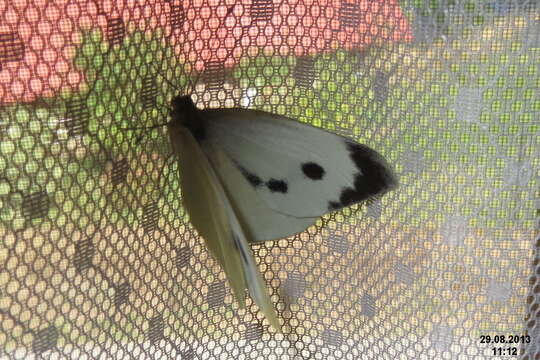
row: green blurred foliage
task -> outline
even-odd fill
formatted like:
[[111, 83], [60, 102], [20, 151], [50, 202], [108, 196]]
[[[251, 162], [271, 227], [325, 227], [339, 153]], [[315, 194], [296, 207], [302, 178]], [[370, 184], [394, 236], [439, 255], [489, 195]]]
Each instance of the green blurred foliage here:
[[[167, 121], [168, 111], [168, 101], [184, 87], [188, 81], [180, 58], [174, 55], [171, 47], [165, 45], [160, 33], [146, 34], [140, 31], [129, 32], [120, 44], [110, 45], [100, 29], [83, 31], [73, 59], [74, 64], [84, 75], [84, 84], [80, 86], [80, 91], [65, 91], [51, 98], [40, 99], [32, 103], [3, 106], [0, 110], [0, 123], [6, 126], [0, 146], [0, 194], [11, 196], [9, 203], [0, 198], [0, 220], [8, 227], [16, 229], [26, 226], [20, 212], [23, 195], [44, 190], [51, 198], [48, 217], [60, 226], [70, 220], [64, 215], [85, 206], [86, 214], [100, 215], [99, 211], [91, 210], [95, 206], [104, 207], [106, 202], [114, 202], [123, 214], [120, 218], [125, 219], [134, 203], [133, 189], [148, 187], [148, 179], [138, 176], [128, 180], [133, 187], [120, 195], [123, 205], [116, 199], [108, 199], [99, 183], [106, 172], [110, 172], [111, 161], [127, 158], [134, 152], [166, 154], [168, 142], [160, 128], [152, 131], [138, 130], [124, 130], [128, 127], [146, 127]], [[79, 103], [89, 111], [88, 130], [80, 137], [70, 137], [63, 126], [69, 102]], [[153, 80], [156, 98], [153, 106], [144, 108], [141, 96], [143, 85]], [[152, 174], [156, 173], [151, 161], [142, 165], [133, 164]], [[94, 220], [79, 215], [76, 220], [83, 225]], [[89, 195], [88, 188], [100, 189]], [[141, 143], [137, 143], [136, 139], [143, 134]], [[167, 77], [168, 81], [162, 81], [161, 77]]]
[[[147, 127], [157, 122], [163, 123], [167, 114], [166, 110], [169, 100], [178, 89], [185, 87], [187, 80], [183, 65], [179, 63], [170, 46], [166, 46], [159, 32], [149, 35], [137, 30], [128, 34], [119, 45], [109, 45], [100, 30], [83, 32], [81, 44], [77, 49], [74, 61], [77, 67], [83, 71], [86, 77], [86, 87], [81, 94], [76, 95], [84, 100], [90, 112], [89, 132], [95, 135], [110, 152], [124, 154], [133, 146], [132, 139], [141, 132], [134, 132], [123, 128]], [[153, 85], [156, 95], [155, 106], [144, 108], [140, 91], [149, 84]], [[157, 77], [170, 77], [171, 75], [178, 87], [174, 90], [169, 82]], [[144, 135], [156, 136], [156, 131]], [[163, 69], [174, 69], [166, 74]]]
[[[137, 30], [127, 34], [120, 44], [112, 45], [107, 42], [101, 31], [94, 30], [83, 33], [81, 45], [77, 50], [74, 61], [77, 67], [83, 71], [86, 77], [86, 86], [82, 93], [77, 95], [84, 100], [90, 114], [89, 135], [94, 138], [112, 159], [130, 158], [143, 156], [146, 160], [131, 162], [129, 167], [133, 169], [128, 175], [129, 188], [113, 195], [112, 201], [120, 208], [121, 216], [129, 222], [137, 218], [134, 208], [157, 198], [158, 181], [164, 180], [160, 175], [162, 168], [155, 168], [155, 161], [148, 161], [147, 157], [159, 154], [161, 158], [171, 155], [167, 137], [164, 132], [164, 127], [153, 129], [144, 129], [156, 124], [162, 124], [168, 121], [170, 99], [184, 89], [189, 81], [185, 71], [185, 63], [164, 40], [160, 31], [149, 34]], [[145, 105], [144, 93], [150, 94], [151, 101]]]
[[365, 67], [365, 62], [374, 60], [377, 55], [373, 52], [363, 57], [342, 50], [318, 55], [307, 59], [313, 65], [314, 81], [305, 85], [296, 75], [298, 62], [303, 60], [293, 57], [269, 56], [263, 55], [253, 58], [243, 58], [233, 74], [242, 89], [258, 89], [248, 107], [255, 108], [284, 115], [332, 131], [342, 131], [356, 137], [366, 138], [365, 128], [373, 119], [383, 121], [385, 109], [376, 100], [373, 86], [378, 70], [382, 70], [388, 63]]
[[[232, 74], [245, 93], [249, 89], [256, 90], [256, 94], [251, 96], [249, 107], [276, 113], [291, 117], [303, 122], [307, 122], [319, 127], [324, 127], [330, 130], [335, 130], [337, 126], [349, 127], [354, 122], [352, 118], [344, 118], [341, 114], [351, 112], [349, 104], [357, 102], [359, 97], [364, 98], [374, 95], [369, 93], [369, 82], [364, 78], [360, 80], [352, 65], [346, 58], [348, 53], [344, 51], [339, 51], [320, 55], [307, 59], [313, 66], [315, 80], [307, 85], [296, 77], [298, 62], [303, 60], [292, 56], [287, 57], [262, 55], [255, 57], [242, 59]], [[363, 113], [365, 109], [358, 106], [357, 110]]]

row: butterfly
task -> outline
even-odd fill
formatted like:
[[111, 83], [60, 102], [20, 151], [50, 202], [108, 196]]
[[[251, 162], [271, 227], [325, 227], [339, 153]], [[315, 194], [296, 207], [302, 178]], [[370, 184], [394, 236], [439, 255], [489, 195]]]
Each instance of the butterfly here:
[[170, 121], [166, 124], [172, 149], [179, 163], [179, 172], [184, 204], [191, 222], [225, 272], [232, 290], [241, 309], [245, 306], [246, 288], [272, 327], [280, 332], [280, 326], [275, 309], [254, 258], [250, 244], [283, 238], [302, 232], [324, 214], [377, 197], [397, 187], [398, 181], [388, 162], [375, 150], [346, 138], [289, 118], [262, 111], [238, 108], [198, 109], [189, 95], [175, 97], [171, 102]]

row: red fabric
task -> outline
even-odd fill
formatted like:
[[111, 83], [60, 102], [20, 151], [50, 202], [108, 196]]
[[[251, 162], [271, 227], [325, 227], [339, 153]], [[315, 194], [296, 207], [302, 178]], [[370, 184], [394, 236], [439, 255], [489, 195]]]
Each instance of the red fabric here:
[[[41, 97], [57, 95], [61, 90], [76, 90], [84, 80], [84, 75], [75, 68], [73, 61], [76, 47], [80, 42], [80, 29], [99, 26], [106, 32], [108, 20], [112, 18], [123, 18], [128, 33], [136, 28], [151, 32], [159, 28], [165, 29], [166, 34], [170, 34], [172, 29], [169, 23], [171, 4], [184, 7], [185, 21], [173, 32], [171, 42], [176, 45], [175, 50], [177, 54], [185, 54], [188, 61], [201, 71], [211, 62], [224, 62], [228, 66], [234, 65], [242, 55], [256, 54], [262, 49], [267, 53], [286, 55], [312, 55], [318, 52], [341, 48], [349, 49], [366, 47], [376, 39], [389, 42], [410, 41], [412, 37], [409, 25], [396, 0], [358, 0], [354, 1], [320, 0], [273, 1], [273, 15], [261, 21], [253, 20], [250, 15], [251, 1], [225, 3], [217, 0], [194, 0], [190, 2], [118, 0], [114, 1], [46, 0], [0, 0], [0, 98], [2, 103], [29, 102]], [[343, 25], [339, 15], [346, 11], [343, 6], [352, 7], [357, 15], [353, 16], [352, 26]]]

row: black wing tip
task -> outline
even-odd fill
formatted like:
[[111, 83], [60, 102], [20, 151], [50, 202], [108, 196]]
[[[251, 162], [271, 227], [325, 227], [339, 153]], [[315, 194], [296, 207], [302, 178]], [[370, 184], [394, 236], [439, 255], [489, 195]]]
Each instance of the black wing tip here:
[[375, 190], [373, 195], [379, 194], [383, 194], [398, 187], [399, 184], [398, 179], [392, 168], [385, 158], [376, 151], [365, 145], [349, 141], [348, 140], [347, 145], [351, 158], [357, 167], [358, 170], [364, 174], [367, 174], [374, 184], [379, 184], [373, 189]]
[[375, 201], [381, 197], [386, 193], [397, 188], [399, 184], [397, 177], [384, 157], [374, 150], [365, 145], [347, 141], [347, 146], [351, 159], [357, 167], [358, 172], [355, 176], [354, 187], [346, 187], [342, 189], [339, 197], [339, 201], [330, 201], [328, 204], [328, 211], [334, 211], [358, 203]]

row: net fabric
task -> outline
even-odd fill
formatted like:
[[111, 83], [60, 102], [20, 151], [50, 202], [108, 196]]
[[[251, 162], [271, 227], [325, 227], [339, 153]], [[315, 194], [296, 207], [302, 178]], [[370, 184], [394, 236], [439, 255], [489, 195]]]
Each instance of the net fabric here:
[[[3, 264], [0, 275], [1, 357], [17, 359], [27, 358], [336, 359], [443, 359], [540, 358], [540, 301], [538, 216], [540, 153], [538, 115], [539, 12], [535, 1], [282, 1], [256, 0], [241, 2], [107, 2], [14, 0], [0, 3], [0, 91], [2, 102], [0, 125], [0, 256]], [[292, 238], [252, 246], [284, 325], [284, 335], [272, 331], [249, 299], [247, 310], [238, 309], [222, 271], [203, 246], [182, 207], [177, 163], [167, 159], [170, 149], [162, 130], [147, 131], [138, 143], [140, 132], [121, 129], [128, 126], [148, 126], [165, 121], [170, 97], [186, 90], [198, 73], [202, 73], [192, 95], [200, 107], [243, 106], [283, 114], [350, 137], [381, 152], [395, 166], [401, 187], [377, 201], [323, 217], [315, 226]], [[498, 355], [480, 337], [487, 335], [529, 335], [532, 342], [518, 345], [518, 356]]]

